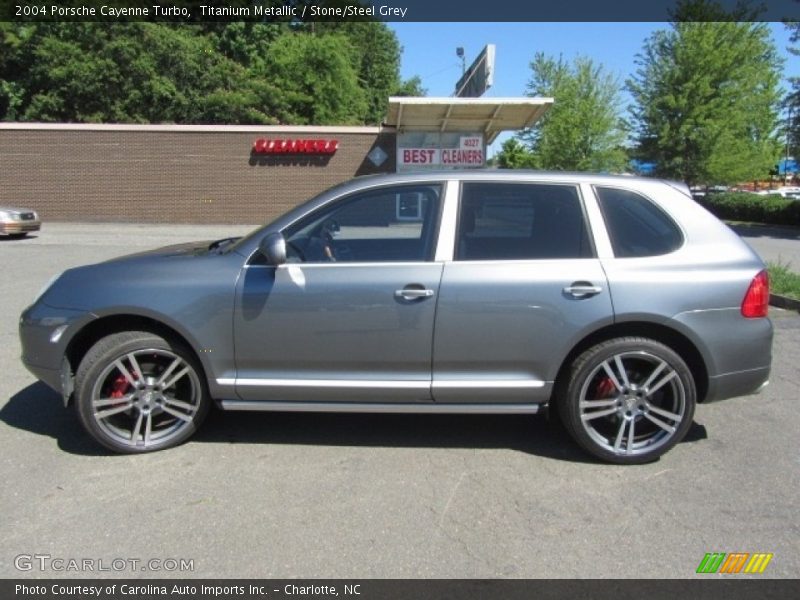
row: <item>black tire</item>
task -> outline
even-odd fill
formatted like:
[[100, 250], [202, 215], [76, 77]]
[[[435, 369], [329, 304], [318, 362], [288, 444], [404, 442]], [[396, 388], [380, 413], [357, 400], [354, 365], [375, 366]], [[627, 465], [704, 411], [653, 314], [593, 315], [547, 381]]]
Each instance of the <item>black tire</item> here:
[[199, 427], [207, 415], [210, 405], [210, 398], [203, 370], [192, 352], [182, 344], [164, 338], [149, 332], [130, 331], [110, 335], [99, 340], [87, 353], [79, 365], [75, 380], [75, 404], [79, 420], [90, 435], [103, 446], [118, 453], [132, 454], [155, 451], [175, 446], [187, 440]]
[[654, 461], [683, 439], [691, 425], [696, 403], [696, 386], [692, 375], [684, 360], [672, 349], [661, 343], [648, 338], [624, 337], [603, 342], [582, 353], [572, 364], [556, 401], [563, 423], [571, 437], [587, 452], [605, 461], [620, 464], [639, 464]]
[[9, 238], [14, 239], [21, 239], [27, 236], [27, 232], [23, 232], [19, 233], [16, 233], [8, 234]]

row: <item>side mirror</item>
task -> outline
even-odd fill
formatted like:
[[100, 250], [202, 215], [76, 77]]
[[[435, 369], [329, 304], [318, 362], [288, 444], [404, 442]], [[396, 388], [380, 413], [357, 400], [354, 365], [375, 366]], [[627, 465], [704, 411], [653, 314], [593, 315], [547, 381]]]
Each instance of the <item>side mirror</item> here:
[[286, 250], [286, 243], [285, 239], [281, 233], [274, 232], [265, 236], [261, 241], [259, 245], [260, 252], [266, 257], [268, 264], [275, 266], [285, 263], [287, 259]]

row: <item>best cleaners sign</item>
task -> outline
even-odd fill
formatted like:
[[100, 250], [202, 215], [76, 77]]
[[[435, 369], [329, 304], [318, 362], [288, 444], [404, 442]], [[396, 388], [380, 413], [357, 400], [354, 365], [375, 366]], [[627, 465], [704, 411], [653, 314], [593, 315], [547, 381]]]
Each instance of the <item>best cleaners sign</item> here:
[[466, 135], [458, 137], [457, 144], [453, 144], [454, 147], [448, 147], [447, 141], [452, 143], [457, 140], [440, 140], [438, 147], [433, 147], [428, 144], [424, 147], [406, 146], [400, 142], [397, 153], [398, 171], [405, 171], [429, 168], [476, 168], [485, 166], [485, 152], [482, 135]]

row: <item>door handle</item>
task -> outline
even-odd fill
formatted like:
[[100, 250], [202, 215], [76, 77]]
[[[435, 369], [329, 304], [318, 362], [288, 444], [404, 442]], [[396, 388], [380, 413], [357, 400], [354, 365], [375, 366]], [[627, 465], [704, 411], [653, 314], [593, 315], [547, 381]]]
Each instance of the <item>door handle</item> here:
[[400, 290], [396, 290], [394, 294], [396, 298], [400, 298], [406, 300], [410, 300], [428, 298], [434, 296], [434, 290], [418, 287], [408, 286]]
[[590, 297], [602, 292], [602, 288], [589, 282], [579, 281], [574, 283], [562, 289], [564, 293], [572, 296], [577, 299]]

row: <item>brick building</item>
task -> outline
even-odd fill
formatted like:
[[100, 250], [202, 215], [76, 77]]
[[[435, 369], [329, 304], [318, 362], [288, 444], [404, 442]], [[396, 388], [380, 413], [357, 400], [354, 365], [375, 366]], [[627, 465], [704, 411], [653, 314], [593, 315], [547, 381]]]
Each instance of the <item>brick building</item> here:
[[527, 127], [542, 115], [553, 101], [548, 98], [485, 99], [433, 98], [391, 98], [387, 123], [380, 127], [239, 126], [0, 123], [0, 204], [23, 206], [38, 211], [44, 221], [147, 222], [184, 223], [264, 223], [334, 184], [362, 175], [428, 168], [483, 166], [486, 147], [500, 131]]

